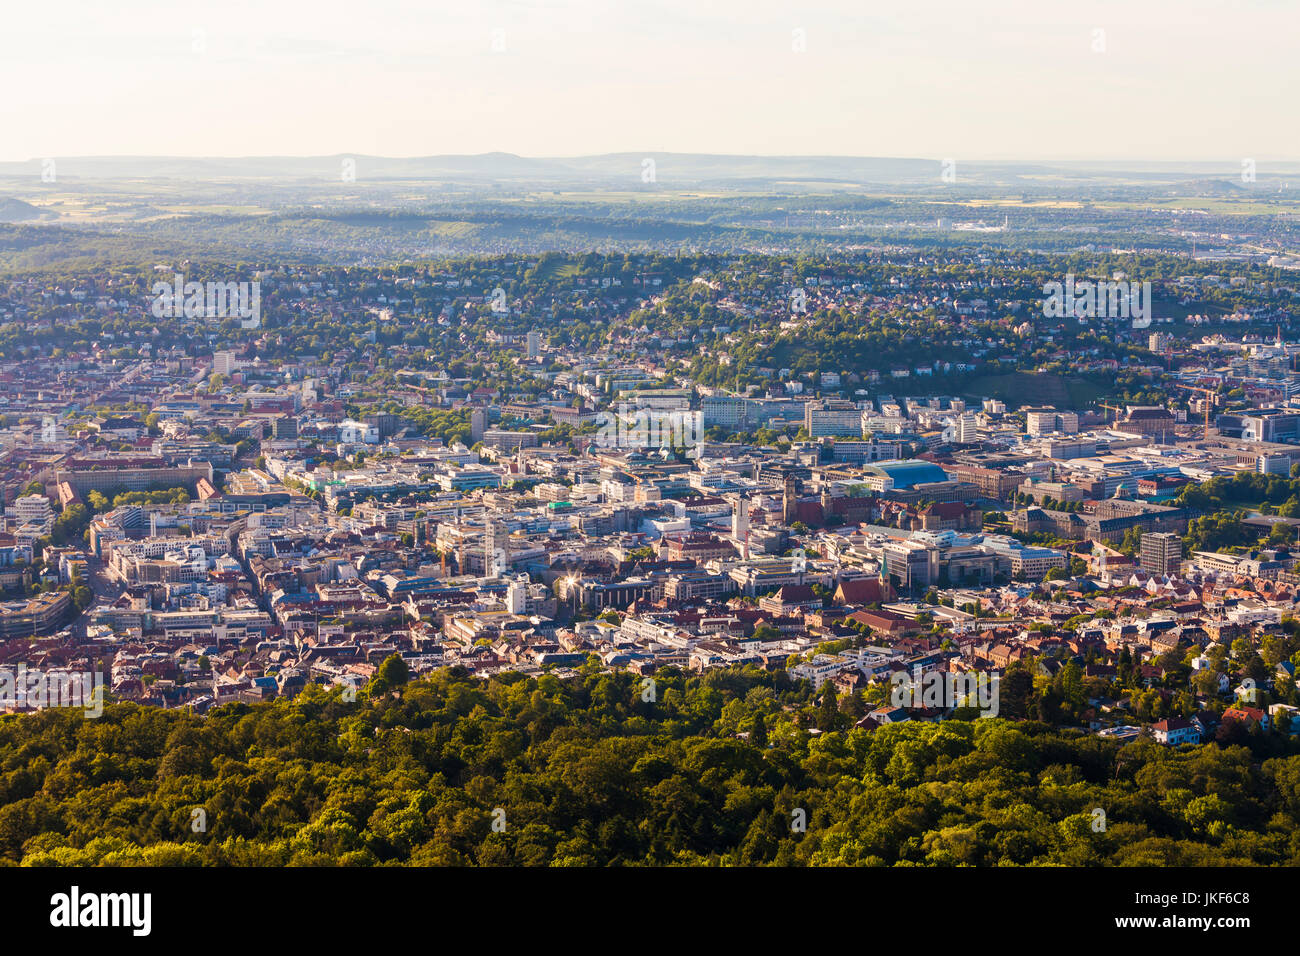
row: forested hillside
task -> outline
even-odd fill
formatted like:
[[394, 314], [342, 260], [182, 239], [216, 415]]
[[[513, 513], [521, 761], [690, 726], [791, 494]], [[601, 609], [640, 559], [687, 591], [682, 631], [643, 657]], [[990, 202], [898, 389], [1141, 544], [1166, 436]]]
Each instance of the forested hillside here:
[[[871, 732], [844, 728], [850, 721], [787, 677], [751, 670], [659, 675], [651, 696], [634, 676], [590, 673], [576, 678], [505, 676], [484, 680], [449, 670], [403, 685], [398, 668], [386, 668], [368, 698], [352, 703], [314, 689], [292, 702], [224, 706], [206, 716], [112, 703], [100, 719], [85, 719], [80, 710], [52, 710], [0, 720], [0, 857], [9, 864], [415, 864], [634, 865], [638, 864], [939, 865], [980, 864], [1284, 864], [1300, 862], [1300, 761], [1278, 737], [1173, 751], [1145, 741], [1125, 746], [1035, 723], [993, 719], [893, 725]], [[206, 826], [195, 832], [196, 808], [202, 808]], [[804, 815], [806, 833], [791, 825]]]

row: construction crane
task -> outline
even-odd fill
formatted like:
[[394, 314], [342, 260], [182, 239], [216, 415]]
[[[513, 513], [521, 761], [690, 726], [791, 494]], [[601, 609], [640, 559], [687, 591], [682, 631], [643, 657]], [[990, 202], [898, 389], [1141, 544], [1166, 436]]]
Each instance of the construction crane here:
[[1203, 440], [1208, 440], [1209, 436], [1209, 428], [1210, 412], [1214, 405], [1214, 399], [1217, 393], [1213, 390], [1207, 388], [1196, 386], [1192, 386], [1179, 383], [1175, 387], [1203, 394], [1204, 416], [1204, 425]]
[[1099, 403], [1099, 406], [1107, 410], [1115, 412], [1115, 414], [1112, 420], [1112, 425], [1118, 421], [1118, 413], [1123, 410], [1123, 406], [1116, 406], [1103, 403]]

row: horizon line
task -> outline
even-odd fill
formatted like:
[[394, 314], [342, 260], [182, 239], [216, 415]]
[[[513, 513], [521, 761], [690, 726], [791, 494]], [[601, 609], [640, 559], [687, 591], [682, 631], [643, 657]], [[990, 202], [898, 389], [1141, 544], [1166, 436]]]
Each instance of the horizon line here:
[[[518, 153], [505, 150], [490, 150], [479, 152], [450, 152], [403, 155], [349, 151], [305, 154], [270, 153], [219, 154], [209, 153], [52, 153], [33, 155], [20, 159], [0, 159], [3, 164], [37, 163], [50, 158], [70, 160], [265, 160], [269, 159], [300, 160], [357, 157], [388, 160], [418, 160], [456, 157], [474, 159], [498, 156], [529, 160], [557, 161], [618, 156], [688, 156], [734, 158], [812, 160], [888, 160], [941, 163], [948, 159], [968, 163], [1144, 163], [1172, 165], [1206, 163], [1240, 164], [1243, 157], [1214, 156], [1190, 158], [1115, 157], [1079, 155], [1027, 156], [934, 157], [912, 154], [804, 153], [713, 152], [709, 151], [621, 149], [609, 151], [552, 155]], [[1255, 162], [1300, 163], [1300, 156], [1288, 157], [1252, 156]]]

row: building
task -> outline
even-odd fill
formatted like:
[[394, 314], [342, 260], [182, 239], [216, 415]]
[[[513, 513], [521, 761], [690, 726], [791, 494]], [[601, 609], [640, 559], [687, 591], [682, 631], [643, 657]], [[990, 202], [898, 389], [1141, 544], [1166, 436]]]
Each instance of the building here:
[[484, 537], [484, 575], [491, 577], [499, 577], [505, 574], [509, 563], [509, 552], [510, 544], [507, 531], [498, 521], [489, 519], [486, 526]]
[[978, 441], [977, 420], [973, 413], [964, 413], [952, 420], [951, 431], [951, 441], [960, 444], [969, 444]]
[[1068, 567], [1068, 559], [1065, 553], [1051, 548], [1030, 546], [1010, 537], [997, 535], [987, 535], [984, 540], [984, 546], [1009, 558], [1011, 572], [1014, 577], [1028, 581], [1040, 581], [1053, 569], [1064, 569]]
[[686, 561], [693, 561], [702, 566], [708, 561], [716, 559], [733, 559], [736, 555], [735, 550], [730, 542], [709, 534], [699, 533], [665, 535], [661, 544], [661, 553], [666, 560], [675, 562]]
[[891, 540], [882, 545], [880, 551], [881, 556], [880, 577], [882, 582], [896, 592], [926, 588], [939, 583], [940, 573], [940, 548], [912, 540]]
[[743, 545], [748, 539], [750, 528], [749, 502], [744, 497], [740, 497], [733, 505], [732, 526], [732, 537], [738, 543]]
[[1164, 442], [1172, 440], [1175, 436], [1175, 419], [1167, 409], [1159, 406], [1128, 406], [1125, 418], [1116, 423], [1114, 427], [1121, 431], [1149, 436], [1155, 441]]
[[1118, 499], [1107, 499], [1088, 506], [1083, 513], [1058, 511], [1034, 507], [1011, 513], [1012, 527], [1015, 533], [1048, 532], [1069, 540], [1086, 540], [1106, 542], [1119, 542], [1131, 528], [1141, 532], [1162, 531], [1180, 534], [1186, 532], [1188, 517], [1185, 509], [1160, 506], [1143, 502]]
[[338, 430], [339, 441], [344, 444], [374, 444], [379, 442], [379, 431], [378, 426], [349, 419], [339, 423]]
[[609, 582], [581, 580], [573, 594], [562, 594], [561, 598], [576, 599], [583, 607], [596, 611], [607, 609], [623, 610], [634, 602], [643, 601], [654, 602], [663, 598], [664, 585], [662, 581], [635, 578]]
[[53, 517], [50, 499], [45, 496], [33, 494], [15, 499], [12, 509], [13, 515], [19, 525], [36, 524], [48, 531], [52, 523]]
[[943, 470], [953, 479], [975, 485], [982, 496], [998, 500], [1005, 500], [1011, 492], [1016, 490], [1026, 477], [1022, 471], [1000, 463], [977, 464], [966, 462], [958, 462], [944, 465]]
[[[1219, 417], [1224, 424], [1220, 429], [1221, 433], [1247, 441], [1266, 443], [1295, 443], [1300, 440], [1300, 412], [1269, 409], [1253, 414], [1235, 416], [1224, 415]], [[1229, 423], [1234, 419], [1240, 419], [1239, 434], [1232, 436], [1233, 429]]]
[[805, 405], [805, 415], [804, 428], [810, 438], [841, 435], [862, 436], [862, 412], [855, 403], [846, 400], [829, 399], [809, 402]]
[[41, 433], [41, 442], [47, 444], [54, 444], [67, 441], [68, 437], [67, 429], [57, 417], [50, 415], [43, 418]]
[[500, 487], [501, 481], [500, 475], [485, 468], [464, 467], [436, 475], [434, 479], [439, 487], [445, 491], [467, 492], [485, 488], [495, 488]]
[[527, 333], [526, 344], [526, 357], [529, 359], [535, 359], [539, 357], [541, 353], [541, 333], [537, 330], [531, 330]]
[[704, 427], [716, 426], [735, 427], [744, 424], [748, 419], [748, 403], [746, 399], [739, 397], [713, 395], [703, 397], [701, 404]]
[[211, 482], [213, 478], [213, 465], [209, 462], [195, 462], [185, 466], [161, 467], [136, 467], [115, 465], [112, 459], [105, 459], [102, 466], [61, 470], [56, 473], [56, 483], [66, 483], [79, 496], [84, 497], [91, 491], [109, 492], [130, 491], [146, 491], [154, 488], [181, 487], [195, 489], [199, 480], [206, 479]]
[[1143, 570], [1150, 574], [1167, 576], [1177, 574], [1180, 568], [1182, 559], [1182, 540], [1179, 535], [1166, 532], [1148, 532], [1141, 535], [1140, 565]]
[[216, 351], [213, 357], [213, 367], [214, 373], [227, 376], [238, 370], [240, 364], [234, 351]]
[[1224, 724], [1237, 723], [1247, 728], [1258, 726], [1263, 732], [1269, 732], [1271, 725], [1270, 715], [1265, 711], [1259, 708], [1238, 705], [1231, 707], [1224, 711], [1221, 719]]
[[1078, 415], [1072, 412], [1062, 412], [1051, 406], [1031, 408], [1025, 411], [1027, 433], [1032, 436], [1039, 436], [1053, 433], [1066, 434], [1076, 434], [1078, 430]]
[[866, 441], [836, 441], [831, 446], [831, 461], [838, 463], [859, 464], [878, 461], [899, 460], [903, 442], [899, 441], [880, 441], [873, 439]]
[[61, 591], [54, 591], [35, 595], [29, 598], [12, 601], [0, 602], [0, 640], [46, 635], [58, 630], [71, 616], [73, 609], [69, 593]]
[[941, 484], [949, 481], [949, 476], [940, 466], [928, 461], [909, 459], [877, 464], [864, 465], [861, 483], [874, 492], [904, 491], [921, 484]]
[[531, 431], [498, 429], [487, 429], [482, 433], [481, 442], [486, 447], [508, 450], [538, 447], [539, 440], [537, 433]]
[[400, 415], [386, 412], [365, 415], [362, 420], [365, 424], [376, 426], [379, 440], [384, 440], [401, 430], [405, 423]]
[[679, 573], [669, 577], [665, 585], [664, 595], [667, 599], [681, 602], [722, 599], [736, 591], [737, 584], [727, 574], [711, 574], [703, 570], [697, 569]]
[[1200, 742], [1201, 736], [1199, 728], [1189, 720], [1178, 718], [1159, 721], [1152, 725], [1152, 733], [1155, 740], [1162, 745], [1171, 746]]

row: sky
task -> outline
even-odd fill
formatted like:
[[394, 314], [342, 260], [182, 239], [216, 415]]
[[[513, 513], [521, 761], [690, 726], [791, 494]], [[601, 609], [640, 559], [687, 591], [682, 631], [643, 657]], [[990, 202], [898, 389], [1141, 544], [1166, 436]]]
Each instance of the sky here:
[[296, 0], [64, 0], [7, 5], [0, 37], [0, 161], [94, 155], [240, 156], [361, 154], [395, 156], [508, 152], [529, 156], [570, 156], [624, 151], [986, 159], [1300, 160], [1300, 126], [1294, 110], [1300, 77], [1300, 4], [1292, 0], [849, 0], [805, 4], [767, 0]]

